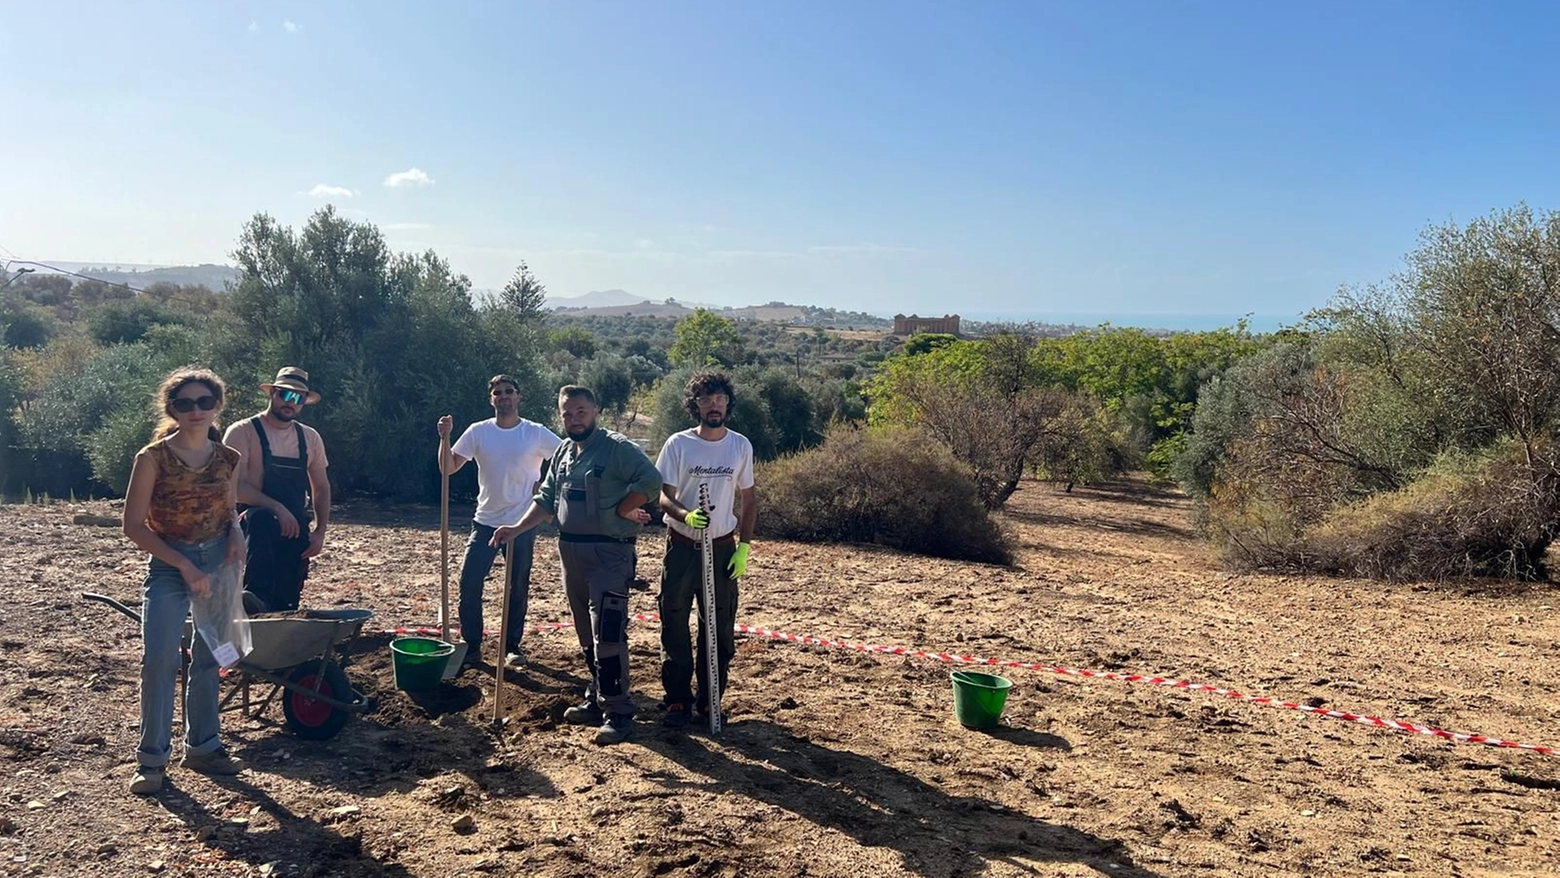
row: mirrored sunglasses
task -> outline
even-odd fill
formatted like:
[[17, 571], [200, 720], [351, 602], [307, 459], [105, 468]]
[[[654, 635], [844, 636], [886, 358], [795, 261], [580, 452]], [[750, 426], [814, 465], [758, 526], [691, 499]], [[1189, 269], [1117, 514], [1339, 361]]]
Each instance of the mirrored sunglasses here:
[[277, 396], [282, 402], [292, 405], [299, 405], [303, 404], [306, 398], [305, 394], [296, 390], [282, 389], [278, 388], [275, 392]]

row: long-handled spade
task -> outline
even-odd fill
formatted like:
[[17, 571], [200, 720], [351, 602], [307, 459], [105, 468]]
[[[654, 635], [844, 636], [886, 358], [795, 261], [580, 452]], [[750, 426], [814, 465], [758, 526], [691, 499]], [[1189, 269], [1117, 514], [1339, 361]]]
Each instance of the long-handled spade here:
[[[508, 634], [510, 621], [509, 608], [511, 589], [511, 577], [513, 566], [514, 542], [512, 541], [505, 545], [504, 583], [499, 644], [509, 644]], [[493, 714], [493, 725], [498, 726], [501, 720], [501, 702], [507, 667], [500, 652], [500, 658], [496, 665]]]
[[[715, 558], [710, 527], [700, 528], [704, 607], [703, 627], [705, 636], [706, 668], [706, 692], [708, 696], [709, 720], [709, 730], [712, 735], [718, 735], [722, 730], [721, 699], [721, 688], [719, 674], [719, 657], [718, 614], [716, 609]], [[710, 509], [708, 484], [700, 484], [699, 507], [707, 513]]]
[[447, 470], [450, 454], [450, 449], [447, 436], [442, 436], [440, 442], [439, 458], [441, 473], [441, 614], [442, 640], [453, 645], [455, 649], [449, 657], [441, 679], [452, 680], [460, 673], [468, 647], [463, 637], [458, 643], [451, 639], [450, 622], [449, 563], [449, 476]]

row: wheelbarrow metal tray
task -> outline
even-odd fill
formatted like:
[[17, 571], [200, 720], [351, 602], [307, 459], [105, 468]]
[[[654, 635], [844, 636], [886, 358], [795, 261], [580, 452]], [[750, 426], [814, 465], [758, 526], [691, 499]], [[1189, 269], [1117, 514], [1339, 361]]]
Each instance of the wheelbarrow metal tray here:
[[341, 643], [355, 635], [373, 614], [372, 610], [356, 609], [314, 610], [273, 616], [264, 614], [251, 617], [252, 651], [243, 658], [243, 665], [269, 671], [278, 671], [292, 668], [320, 655], [334, 643]]

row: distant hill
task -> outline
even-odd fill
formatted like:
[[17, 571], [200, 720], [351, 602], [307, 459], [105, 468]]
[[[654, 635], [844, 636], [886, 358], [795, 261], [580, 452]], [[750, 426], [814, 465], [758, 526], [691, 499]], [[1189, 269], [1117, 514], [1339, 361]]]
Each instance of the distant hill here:
[[693, 313], [694, 309], [677, 303], [652, 302], [641, 299], [635, 303], [596, 307], [554, 307], [554, 311], [561, 316], [602, 317], [642, 316], [675, 317], [679, 318]]
[[641, 299], [634, 303], [603, 306], [563, 308], [555, 307], [554, 311], [571, 316], [609, 317], [616, 316], [641, 316], [682, 317], [691, 314], [699, 307], [733, 320], [753, 320], [767, 322], [801, 322], [806, 315], [802, 308], [778, 303], [737, 308], [685, 303], [669, 300], [654, 302]]
[[555, 309], [566, 308], [574, 309], [583, 308], [609, 308], [619, 306], [640, 304], [647, 301], [646, 297], [633, 295], [621, 289], [608, 289], [610, 290], [593, 291], [580, 296], [570, 297], [547, 297], [547, 306]]
[[[549, 299], [549, 304], [560, 317], [609, 317], [642, 316], [681, 318], [690, 314], [696, 309], [702, 308], [730, 319], [836, 328], [883, 329], [893, 326], [891, 321], [877, 315], [804, 305], [800, 306], [774, 301], [765, 304], [740, 307], [720, 306], [666, 299], [655, 301], [634, 297], [632, 303], [596, 306], [580, 306], [572, 303], [585, 301], [588, 295], [574, 298]], [[600, 294], [622, 294], [621, 289]]]
[[223, 290], [227, 282], [238, 280], [240, 274], [237, 269], [226, 265], [203, 264], [196, 266], [179, 266], [125, 270], [117, 266], [113, 268], [86, 266], [76, 270], [81, 274], [106, 282], [124, 284], [138, 288], [161, 282], [183, 285], [202, 285], [219, 292]]

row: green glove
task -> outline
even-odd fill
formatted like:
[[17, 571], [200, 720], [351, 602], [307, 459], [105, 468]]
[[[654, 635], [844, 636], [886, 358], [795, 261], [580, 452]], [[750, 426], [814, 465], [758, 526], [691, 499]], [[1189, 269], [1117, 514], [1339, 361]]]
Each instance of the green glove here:
[[751, 547], [749, 542], [740, 542], [735, 551], [728, 566], [728, 572], [732, 578], [740, 578], [745, 576]]
[[684, 519], [684, 523], [689, 527], [695, 529], [703, 529], [707, 527], [709, 523], [709, 517], [707, 512], [697, 508], [689, 511]]

